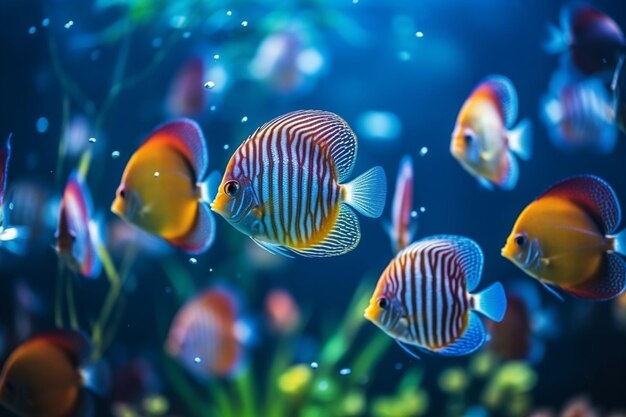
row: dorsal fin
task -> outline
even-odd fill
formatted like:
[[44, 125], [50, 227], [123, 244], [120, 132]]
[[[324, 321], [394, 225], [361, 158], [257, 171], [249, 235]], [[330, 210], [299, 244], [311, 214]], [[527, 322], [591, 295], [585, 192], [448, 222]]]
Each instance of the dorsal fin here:
[[504, 76], [500, 75], [490, 75], [483, 80], [477, 89], [484, 89], [490, 93], [496, 101], [499, 108], [506, 127], [509, 128], [513, 125], [517, 117], [518, 111], [518, 96], [511, 80]]
[[86, 360], [91, 353], [92, 347], [90, 341], [84, 333], [78, 331], [67, 329], [56, 329], [36, 336], [35, 339], [43, 340], [60, 348], [67, 353], [74, 365], [78, 366]]
[[161, 125], [152, 132], [145, 143], [152, 141], [166, 141], [168, 145], [173, 147], [184, 155], [193, 167], [196, 177], [196, 181], [202, 181], [207, 174], [208, 166], [208, 149], [201, 129], [197, 123], [191, 119], [181, 118]]
[[270, 134], [284, 134], [292, 138], [298, 136], [307, 140], [311, 140], [328, 150], [330, 158], [334, 161], [337, 170], [338, 182], [343, 182], [348, 178], [355, 164], [357, 149], [357, 142], [355, 134], [345, 121], [334, 113], [318, 110], [298, 110], [275, 118], [263, 125], [252, 135], [250, 139]]
[[621, 209], [615, 193], [611, 186], [599, 177], [591, 175], [582, 175], [566, 179], [554, 185], [544, 192], [538, 199], [547, 196], [567, 199], [583, 209], [595, 220], [598, 225], [602, 227], [604, 233], [613, 233], [621, 221]]

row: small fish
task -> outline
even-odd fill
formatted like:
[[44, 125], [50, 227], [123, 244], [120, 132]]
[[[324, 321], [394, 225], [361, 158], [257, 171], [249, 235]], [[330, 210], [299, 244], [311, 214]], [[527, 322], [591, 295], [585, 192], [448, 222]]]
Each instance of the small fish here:
[[24, 254], [28, 239], [28, 230], [24, 227], [13, 227], [9, 225], [8, 218], [8, 209], [5, 200], [9, 167], [9, 163], [11, 156], [11, 144], [12, 132], [7, 138], [4, 144], [0, 149], [0, 246], [15, 254]]
[[432, 352], [448, 356], [459, 356], [471, 353], [481, 347], [488, 337], [482, 322], [475, 312], [479, 312], [494, 321], [501, 321], [506, 311], [506, 298], [502, 284], [496, 283], [479, 293], [472, 294], [479, 282], [482, 274], [483, 256], [481, 249], [476, 243], [466, 237], [441, 235], [424, 239], [414, 243], [403, 250], [393, 259], [382, 274], [364, 314], [365, 318], [372, 322], [393, 338], [409, 353], [415, 356], [414, 350]]
[[56, 235], [56, 251], [70, 269], [88, 278], [97, 278], [103, 269], [98, 253], [97, 246], [100, 242], [101, 232], [97, 221], [92, 218], [94, 210], [91, 195], [84, 180], [78, 171], [74, 171], [68, 179], [60, 206]]
[[0, 404], [21, 417], [58, 417], [91, 415], [93, 411], [89, 395], [83, 388], [92, 388], [91, 383], [97, 383], [88, 377], [91, 367], [79, 368], [90, 353], [90, 343], [81, 333], [67, 330], [56, 330], [32, 338], [15, 349], [4, 364], [0, 376]]
[[548, 130], [550, 138], [555, 146], [565, 151], [582, 150], [590, 150], [600, 153], [609, 153], [614, 149], [617, 141], [617, 132], [611, 99], [608, 91], [601, 80], [593, 77], [586, 77], [581, 79], [568, 75], [566, 70], [560, 70], [555, 73], [551, 82], [550, 94], [544, 97], [542, 105], [542, 118]]
[[205, 74], [205, 66], [202, 58], [198, 57], [193, 57], [184, 63], [178, 71], [173, 80], [168, 96], [167, 105], [169, 114], [175, 117], [190, 117], [199, 115], [206, 106], [207, 100], [205, 87], [203, 87]]
[[182, 249], [189, 253], [196, 254], [206, 251], [213, 243], [215, 228], [214, 218], [207, 203], [207, 184], [200, 182], [205, 180], [208, 164], [208, 152], [205, 141], [199, 126], [190, 119], [180, 119], [158, 126], [128, 161], [111, 208], [112, 212], [147, 232], [161, 237], [174, 246]]
[[400, 162], [393, 201], [391, 224], [385, 224], [386, 231], [390, 238], [394, 253], [397, 253], [411, 243], [416, 232], [416, 224], [412, 220], [413, 192], [413, 164], [412, 159], [409, 155], [405, 155]]
[[518, 164], [513, 153], [526, 160], [530, 158], [532, 150], [532, 126], [528, 120], [521, 121], [515, 128], [511, 128], [517, 118], [518, 110], [518, 100], [516, 91], [511, 81], [504, 76], [492, 75], [479, 84], [465, 102], [458, 115], [450, 146], [451, 153], [471, 175], [475, 176], [484, 187], [491, 189], [494, 185], [505, 190], [511, 190], [516, 186], [519, 174]]
[[518, 218], [502, 250], [502, 255], [532, 277], [536, 278], [551, 290], [547, 285], [554, 285], [575, 296], [586, 299], [605, 300], [614, 298], [623, 292], [626, 286], [626, 265], [620, 255], [626, 253], [626, 232], [614, 234], [621, 220], [621, 209], [614, 190], [603, 180], [593, 175], [583, 175], [567, 179], [551, 187], [525, 208]]
[[177, 358], [185, 368], [194, 374], [202, 377], [209, 376], [226, 376], [235, 371], [243, 356], [244, 336], [237, 331], [241, 323], [240, 311], [236, 297], [231, 291], [219, 288], [208, 290], [186, 303], [177, 313], [172, 322], [166, 342], [166, 351], [173, 357]]
[[295, 330], [299, 324], [301, 319], [301, 314], [300, 309], [292, 295], [287, 290], [281, 289], [274, 289], [269, 292], [265, 299], [265, 308], [269, 323], [272, 328], [277, 331], [284, 334], [288, 334]]
[[560, 14], [560, 29], [552, 25], [549, 26], [550, 36], [544, 46], [547, 52], [552, 53], [568, 52], [574, 65], [581, 71], [587, 74], [597, 73], [606, 70], [613, 70], [618, 60], [626, 51], [626, 40], [621, 29], [615, 21], [603, 12], [591, 5], [581, 1], [574, 1], [562, 7]]
[[360, 229], [357, 217], [349, 206], [369, 217], [379, 217], [384, 209], [386, 193], [386, 180], [382, 167], [375, 167], [348, 183], [344, 183], [350, 175], [356, 161], [357, 145], [356, 137], [345, 121], [335, 114], [323, 111], [303, 110], [277, 117], [259, 128], [240, 146], [231, 158], [211, 208], [269, 252], [290, 256], [289, 251], [306, 257], [319, 257], [340, 255], [355, 249], [360, 239]]

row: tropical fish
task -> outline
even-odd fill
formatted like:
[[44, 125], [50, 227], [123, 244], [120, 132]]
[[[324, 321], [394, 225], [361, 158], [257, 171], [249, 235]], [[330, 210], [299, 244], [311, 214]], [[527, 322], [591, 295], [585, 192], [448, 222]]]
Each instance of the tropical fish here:
[[91, 368], [78, 368], [84, 363], [90, 352], [90, 343], [81, 333], [67, 330], [57, 330], [36, 336], [16, 348], [5, 362], [0, 375], [0, 404], [22, 417], [60, 417], [89, 415], [91, 404], [89, 394], [82, 388], [92, 388], [92, 383], [97, 384], [96, 380], [89, 378]]
[[505, 190], [512, 190], [517, 183], [519, 174], [518, 164], [513, 153], [526, 160], [530, 158], [532, 149], [532, 126], [528, 120], [521, 121], [515, 128], [510, 129], [517, 118], [518, 108], [518, 100], [516, 91], [512, 83], [508, 78], [498, 75], [491, 75], [478, 85], [463, 105], [457, 119], [450, 146], [451, 153], [469, 173], [477, 178], [481, 185], [491, 189], [494, 185]]
[[201, 377], [212, 376], [226, 376], [232, 373], [243, 358], [245, 337], [240, 331], [242, 323], [241, 313], [238, 301], [232, 292], [221, 288], [216, 288], [204, 292], [187, 302], [176, 314], [171, 324], [165, 347], [166, 351], [173, 357], [179, 360], [184, 367], [192, 373]]
[[102, 264], [98, 255], [97, 245], [99, 245], [102, 234], [97, 221], [93, 219], [93, 205], [91, 195], [84, 180], [78, 171], [73, 171], [67, 182], [60, 206], [56, 235], [56, 251], [69, 268], [87, 278], [96, 278], [101, 274]]
[[205, 73], [205, 66], [202, 58], [198, 57], [193, 57], [184, 63], [178, 71], [173, 80], [169, 93], [167, 102], [168, 112], [175, 117], [186, 116], [198, 116], [206, 106], [207, 100], [207, 91], [203, 88]]
[[626, 232], [614, 234], [621, 220], [621, 209], [614, 190], [603, 180], [593, 175], [583, 175], [567, 179], [551, 187], [525, 208], [518, 218], [502, 250], [502, 255], [531, 276], [537, 279], [549, 289], [548, 285], [554, 285], [577, 297], [596, 300], [607, 300], [618, 296], [626, 288], [626, 265], [620, 255], [626, 252]]
[[583, 72], [589, 74], [614, 69], [617, 62], [626, 50], [626, 40], [621, 29], [615, 21], [603, 12], [591, 5], [581, 1], [574, 1], [562, 7], [560, 14], [560, 28], [549, 25], [550, 37], [544, 46], [548, 53], [557, 53], [568, 52], [574, 65]]
[[237, 229], [271, 252], [289, 256], [289, 251], [308, 257], [317, 257], [341, 255], [354, 249], [360, 240], [360, 229], [357, 217], [349, 206], [369, 217], [379, 217], [384, 209], [386, 190], [385, 174], [381, 167], [375, 167], [348, 183], [344, 183], [350, 175], [356, 161], [357, 145], [356, 137], [345, 121], [335, 114], [323, 111], [304, 110], [292, 112], [274, 119], [257, 129], [237, 150], [231, 158], [211, 208], [223, 217]]
[[486, 341], [488, 337], [482, 322], [476, 314], [478, 312], [495, 321], [501, 321], [506, 311], [506, 298], [502, 284], [496, 283], [479, 293], [472, 294], [481, 279], [483, 263], [483, 253], [476, 243], [466, 237], [442, 235], [424, 239], [412, 244], [400, 252], [390, 263], [381, 276], [363, 316], [369, 320], [398, 342], [406, 351], [415, 356], [415, 350], [431, 352], [448, 356], [458, 356], [468, 354], [480, 348]]
[[416, 224], [412, 221], [413, 189], [413, 164], [412, 159], [409, 155], [405, 155], [400, 162], [393, 201], [391, 224], [385, 224], [386, 231], [390, 238], [394, 253], [397, 253], [411, 243], [416, 231]]
[[7, 188], [7, 184], [9, 163], [11, 156], [11, 144], [12, 132], [7, 138], [4, 144], [0, 149], [0, 246], [13, 253], [18, 254], [22, 254], [25, 250], [29, 233], [25, 227], [9, 227], [8, 214], [7, 207], [5, 203], [5, 196]]
[[542, 105], [542, 116], [549, 133], [550, 138], [555, 146], [565, 151], [580, 150], [591, 150], [601, 153], [608, 153], [614, 149], [617, 139], [617, 130], [615, 126], [615, 118], [611, 100], [608, 90], [600, 79], [593, 77], [586, 77], [581, 79], [568, 75], [567, 71], [562, 69], [555, 73], [551, 82], [550, 92], [544, 97]]
[[543, 357], [545, 350], [545, 339], [553, 337], [558, 333], [556, 312], [541, 305], [541, 298], [537, 287], [528, 281], [516, 281], [507, 287], [507, 311], [502, 321], [497, 323], [488, 323], [487, 328], [491, 337], [488, 345], [490, 350], [500, 358], [506, 360], [526, 360], [532, 363], [538, 363]]
[[126, 167], [111, 210], [125, 220], [152, 234], [159, 236], [174, 246], [191, 253], [200, 253], [206, 251], [213, 242], [215, 229], [214, 218], [207, 203], [207, 183], [199, 183], [206, 178], [208, 164], [208, 151], [200, 127], [190, 119], [179, 119], [157, 127], [130, 159]]
[[269, 323], [272, 328], [278, 332], [287, 334], [295, 330], [300, 323], [301, 317], [300, 309], [294, 298], [287, 290], [281, 289], [274, 289], [269, 292], [265, 299], [265, 308]]

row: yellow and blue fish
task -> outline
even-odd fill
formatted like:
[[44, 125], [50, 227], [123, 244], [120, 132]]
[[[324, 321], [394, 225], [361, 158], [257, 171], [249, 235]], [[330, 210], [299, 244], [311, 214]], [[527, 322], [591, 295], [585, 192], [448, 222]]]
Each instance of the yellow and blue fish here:
[[160, 236], [172, 245], [190, 253], [202, 253], [210, 247], [214, 240], [215, 226], [214, 217], [209, 208], [206, 182], [208, 163], [208, 150], [200, 127], [191, 119], [180, 119], [165, 124], [155, 129], [142, 145], [132, 156], [127, 164], [111, 210], [125, 220], [154, 235]]
[[626, 255], [626, 232], [615, 233], [621, 219], [621, 209], [614, 190], [603, 180], [593, 175], [584, 175], [567, 179], [551, 187], [525, 208], [517, 219], [502, 251], [502, 255], [529, 275], [537, 279], [549, 289], [548, 285], [554, 285], [577, 297], [595, 300], [608, 300], [616, 297], [626, 289], [626, 264], [621, 256]]
[[349, 205], [367, 217], [379, 217], [384, 209], [386, 193], [386, 179], [382, 167], [375, 167], [350, 182], [344, 183], [349, 177], [356, 161], [357, 147], [356, 137], [346, 122], [335, 114], [325, 111], [306, 110], [292, 112], [274, 119], [259, 128], [239, 147], [231, 158], [211, 208], [235, 227], [268, 251], [288, 256], [290, 252], [309, 257], [320, 257], [340, 255], [353, 250], [361, 239], [359, 221]]
[[518, 97], [512, 82], [506, 77], [499, 75], [491, 75], [478, 85], [463, 105], [457, 118], [450, 146], [451, 153], [470, 174], [477, 178], [481, 185], [489, 189], [495, 186], [505, 190], [511, 190], [516, 186], [519, 175], [518, 163], [513, 154], [525, 160], [530, 158], [532, 150], [532, 126], [528, 120], [523, 120], [513, 129], [513, 125], [518, 117]]
[[471, 353], [481, 347], [486, 341], [488, 336], [483, 324], [475, 312], [479, 312], [494, 321], [502, 321], [506, 310], [506, 295], [499, 281], [479, 293], [472, 293], [480, 282], [483, 265], [483, 255], [479, 246], [471, 240], [462, 236], [442, 235], [424, 239], [414, 243], [403, 250], [391, 261], [380, 277], [376, 288], [364, 313], [365, 318], [372, 322], [397, 341], [400, 346], [412, 355], [417, 357], [416, 351], [426, 351], [448, 356], [459, 356]]

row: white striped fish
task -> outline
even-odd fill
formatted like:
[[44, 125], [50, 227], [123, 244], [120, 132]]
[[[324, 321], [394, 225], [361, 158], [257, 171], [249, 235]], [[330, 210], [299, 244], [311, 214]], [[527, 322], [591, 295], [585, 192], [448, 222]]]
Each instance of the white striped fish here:
[[344, 184], [350, 175], [355, 163], [357, 151], [356, 137], [346, 122], [335, 114], [323, 111], [305, 110], [292, 112], [274, 119], [257, 129], [237, 150], [231, 158], [211, 208], [235, 227], [270, 252], [289, 256], [289, 251], [308, 257], [319, 257], [340, 255], [355, 249], [360, 239], [360, 229], [357, 217], [348, 205], [368, 217], [379, 217], [384, 209], [386, 193], [386, 179], [382, 167], [374, 167], [352, 181]]
[[481, 320], [474, 312], [479, 312], [494, 321], [502, 321], [506, 308], [506, 298], [502, 285], [497, 282], [478, 294], [471, 294], [480, 281], [483, 263], [483, 253], [476, 243], [466, 237], [441, 235], [420, 240], [401, 251], [391, 262], [382, 274], [364, 316], [392, 337], [408, 352], [415, 356], [414, 349], [423, 350], [450, 356], [458, 356], [468, 354], [481, 347], [488, 338]]

